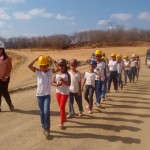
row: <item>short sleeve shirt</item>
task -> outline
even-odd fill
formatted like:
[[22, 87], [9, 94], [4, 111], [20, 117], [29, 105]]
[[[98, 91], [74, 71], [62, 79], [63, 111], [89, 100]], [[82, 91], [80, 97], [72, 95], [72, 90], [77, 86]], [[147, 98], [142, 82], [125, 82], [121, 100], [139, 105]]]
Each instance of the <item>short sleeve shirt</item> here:
[[[69, 95], [69, 86], [68, 86], [64, 84], [60, 85], [62, 86], [57, 86], [56, 89], [56, 93], [59, 93], [65, 95]], [[63, 81], [68, 81], [69, 80], [68, 75], [69, 74], [63, 73], [65, 74], [61, 74], [57, 73], [55, 77], [55, 80], [58, 84], [61, 78], [65, 80]]]
[[86, 79], [85, 85], [92, 85], [94, 88], [95, 86], [96, 73], [92, 72], [93, 73], [89, 72], [86, 72], [84, 76], [84, 79]]
[[52, 70], [48, 70], [47, 72], [43, 72], [39, 70], [38, 71], [36, 68], [35, 73], [37, 77], [37, 91], [36, 95], [39, 96], [41, 96], [50, 95], [51, 89], [51, 80]]
[[69, 71], [69, 72], [71, 79], [71, 84], [69, 88], [69, 91], [73, 93], [78, 93], [79, 91], [79, 85], [80, 87], [79, 83], [81, 82], [81, 76], [80, 72], [77, 72], [77, 73]]
[[[94, 71], [95, 72], [98, 74], [99, 73], [100, 73], [101, 79], [101, 81], [104, 81], [105, 79], [104, 70], [106, 67], [106, 65], [104, 61], [101, 61], [101, 62], [97, 64], [97, 66]], [[96, 75], [96, 80], [98, 80], [98, 75]]]

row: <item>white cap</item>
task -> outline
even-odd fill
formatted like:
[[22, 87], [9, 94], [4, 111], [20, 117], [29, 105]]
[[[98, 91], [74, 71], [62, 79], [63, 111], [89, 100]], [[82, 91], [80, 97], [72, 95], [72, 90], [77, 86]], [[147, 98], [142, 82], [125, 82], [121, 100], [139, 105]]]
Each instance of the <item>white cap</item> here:
[[4, 42], [0, 41], [0, 48], [5, 48], [5, 46]]

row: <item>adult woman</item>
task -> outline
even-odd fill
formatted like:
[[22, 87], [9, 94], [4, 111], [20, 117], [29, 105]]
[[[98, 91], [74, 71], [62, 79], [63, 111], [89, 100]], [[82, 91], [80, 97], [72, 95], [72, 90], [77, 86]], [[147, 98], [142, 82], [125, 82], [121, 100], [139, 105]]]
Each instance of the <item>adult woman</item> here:
[[112, 80], [114, 84], [114, 89], [116, 93], [118, 89], [118, 74], [117, 67], [116, 54], [115, 53], [111, 53], [111, 59], [108, 64], [109, 71], [108, 84], [108, 94], [110, 91], [111, 84]]
[[10, 79], [10, 74], [12, 67], [11, 58], [9, 57], [8, 56], [5, 52], [5, 46], [3, 42], [1, 40], [0, 42], [0, 112], [1, 110], [1, 97], [3, 96], [5, 99], [8, 105], [10, 110], [13, 111], [14, 109], [14, 107], [11, 100], [8, 90], [8, 86]]

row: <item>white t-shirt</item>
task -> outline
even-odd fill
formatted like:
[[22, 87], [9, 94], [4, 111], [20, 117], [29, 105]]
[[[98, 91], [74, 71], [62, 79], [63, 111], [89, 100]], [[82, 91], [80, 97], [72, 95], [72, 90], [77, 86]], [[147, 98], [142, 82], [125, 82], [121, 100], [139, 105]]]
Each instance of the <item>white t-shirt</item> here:
[[117, 70], [119, 74], [121, 74], [123, 69], [123, 62], [119, 62], [118, 64], [117, 62]]
[[71, 84], [69, 88], [69, 91], [73, 93], [78, 93], [79, 91], [79, 85], [80, 87], [79, 82], [81, 82], [81, 76], [80, 72], [74, 73], [76, 72], [69, 71], [69, 72], [71, 79]]
[[[101, 62], [97, 64], [97, 66], [94, 71], [95, 72], [98, 74], [99, 73], [100, 73], [101, 79], [99, 80], [104, 81], [105, 79], [104, 70], [106, 67], [106, 65], [104, 61], [101, 61]], [[96, 80], [98, 80], [98, 75], [96, 75]]]
[[109, 68], [109, 71], [117, 71], [117, 61], [110, 60], [108, 64]]
[[137, 60], [131, 60], [131, 65], [129, 66], [133, 67], [136, 67], [137, 65]]
[[124, 60], [124, 69], [126, 70], [130, 70], [130, 60], [126, 61], [128, 60]]
[[[69, 86], [68, 86], [64, 84], [60, 85], [62, 86], [56, 86], [56, 93], [59, 93], [65, 95], [69, 95]], [[56, 74], [55, 79], [56, 82], [58, 83], [59, 82], [61, 78], [65, 80], [63, 81], [68, 81], [68, 74], [64, 73], [65, 74], [58, 74], [60, 73]]]
[[84, 79], [86, 79], [85, 85], [92, 85], [94, 88], [95, 86], [96, 73], [92, 72], [93, 73], [89, 72], [86, 72], [84, 76]]
[[51, 91], [51, 80], [52, 70], [48, 70], [47, 72], [43, 72], [39, 70], [37, 70], [36, 68], [35, 73], [37, 77], [37, 91], [36, 96], [41, 96], [50, 95]]

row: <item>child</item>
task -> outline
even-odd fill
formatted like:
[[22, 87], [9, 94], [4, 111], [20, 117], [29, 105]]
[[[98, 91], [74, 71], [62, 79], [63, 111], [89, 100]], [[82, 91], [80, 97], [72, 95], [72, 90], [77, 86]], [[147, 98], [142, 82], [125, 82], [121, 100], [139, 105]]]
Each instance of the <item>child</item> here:
[[127, 85], [127, 76], [129, 78], [129, 82], [131, 82], [131, 72], [130, 61], [128, 57], [129, 56], [124, 56], [124, 85]]
[[98, 107], [103, 107], [99, 104], [103, 101], [101, 100], [104, 99], [106, 94], [106, 87], [104, 83], [106, 76], [106, 63], [104, 59], [102, 59], [102, 51], [100, 50], [96, 50], [95, 53], [96, 60], [97, 66], [94, 71], [95, 72], [98, 74], [99, 74], [100, 78], [99, 79], [98, 75], [95, 81], [95, 87], [96, 101], [95, 105]]
[[64, 127], [64, 123], [66, 120], [66, 116], [65, 107], [68, 99], [69, 93], [69, 87], [71, 83], [70, 78], [70, 76], [68, 72], [67, 63], [65, 59], [60, 59], [58, 62], [59, 72], [56, 74], [55, 75], [53, 79], [52, 85], [56, 86], [56, 96], [60, 109], [60, 122], [59, 126], [62, 130]]
[[[58, 68], [52, 59], [52, 58], [42, 55], [43, 56], [40, 56], [31, 62], [28, 67], [36, 74], [37, 78], [37, 93], [36, 93], [38, 105], [40, 110], [41, 121], [43, 130], [43, 133], [47, 136], [49, 135], [50, 129], [50, 104], [51, 98], [50, 94], [51, 84], [51, 76], [52, 72], [56, 72]], [[51, 61], [54, 66], [54, 69], [52, 70], [48, 68], [49, 66], [49, 62]], [[38, 61], [39, 69], [33, 66], [36, 61]]]
[[74, 113], [75, 114], [73, 105], [74, 101], [74, 97], [75, 99], [79, 109], [79, 117], [83, 116], [82, 115], [83, 110], [82, 101], [81, 86], [81, 75], [79, 71], [77, 71], [78, 61], [76, 59], [72, 59], [70, 62], [70, 68], [69, 72], [71, 79], [71, 84], [69, 88], [70, 93], [69, 94], [69, 115], [66, 117], [69, 118], [73, 117]]
[[[97, 64], [96, 61], [92, 60], [91, 62], [90, 60], [89, 67], [89, 71], [85, 73], [84, 78], [82, 82], [81, 90], [82, 89], [83, 91], [83, 86], [84, 88], [84, 97], [88, 104], [87, 107], [89, 115], [90, 114], [94, 113], [92, 112], [93, 102], [93, 96], [95, 88], [95, 84], [96, 74], [94, 71], [94, 68], [95, 70]], [[85, 85], [85, 88], [84, 86]]]
[[90, 61], [95, 60], [95, 53], [92, 53], [90, 59]]
[[123, 89], [123, 85], [122, 76], [123, 66], [124, 66], [123, 62], [121, 58], [121, 56], [119, 53], [116, 57], [117, 61], [117, 65], [118, 77], [118, 86], [122, 89]]
[[131, 71], [131, 81], [134, 82], [135, 81], [135, 77], [137, 73], [137, 69], [138, 63], [136, 59], [136, 55], [134, 54], [132, 54], [131, 65], [130, 63]]
[[140, 69], [141, 62], [139, 56], [136, 57], [137, 61], [137, 72], [136, 77], [138, 81]]

